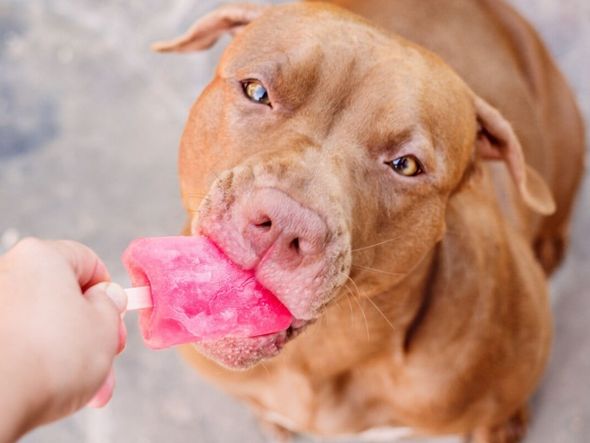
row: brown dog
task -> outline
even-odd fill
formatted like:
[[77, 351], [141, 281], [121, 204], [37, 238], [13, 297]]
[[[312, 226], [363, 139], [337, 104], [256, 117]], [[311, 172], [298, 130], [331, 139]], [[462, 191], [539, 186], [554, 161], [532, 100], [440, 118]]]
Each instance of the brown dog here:
[[187, 34], [174, 41], [156, 46], [161, 51], [190, 51], [208, 48], [226, 31], [239, 34], [226, 51], [214, 79], [193, 107], [181, 142], [180, 169], [183, 198], [190, 215], [188, 232], [207, 234], [241, 267], [255, 269], [259, 281], [280, 298], [297, 319], [287, 332], [264, 337], [199, 344], [203, 356], [190, 347], [184, 353], [203, 374], [234, 395], [247, 401], [263, 420], [281, 430], [329, 436], [356, 434], [376, 429], [407, 427], [424, 434], [462, 434], [483, 442], [519, 442], [525, 427], [525, 407], [544, 369], [550, 347], [552, 326], [548, 305], [546, 275], [560, 262], [566, 244], [571, 207], [583, 168], [583, 126], [570, 91], [533, 29], [501, 0], [357, 0], [333, 1], [373, 21], [327, 4], [310, 2], [272, 7], [240, 5], [223, 7], [197, 22]]

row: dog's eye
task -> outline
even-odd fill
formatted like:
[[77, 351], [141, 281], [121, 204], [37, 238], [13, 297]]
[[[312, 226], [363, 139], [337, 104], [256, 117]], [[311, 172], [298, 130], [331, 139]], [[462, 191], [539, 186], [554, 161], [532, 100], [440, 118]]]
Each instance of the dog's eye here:
[[251, 80], [246, 80], [242, 82], [242, 87], [246, 96], [252, 101], [261, 104], [268, 106], [272, 106], [266, 89], [260, 81], [253, 79]]
[[404, 156], [394, 160], [388, 163], [396, 173], [408, 177], [413, 177], [418, 175], [423, 172], [422, 166], [416, 157], [410, 155], [408, 156]]

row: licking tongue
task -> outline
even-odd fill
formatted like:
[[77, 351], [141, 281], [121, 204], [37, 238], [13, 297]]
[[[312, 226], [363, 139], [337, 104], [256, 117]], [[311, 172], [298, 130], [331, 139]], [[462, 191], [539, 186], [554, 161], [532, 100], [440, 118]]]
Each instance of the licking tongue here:
[[[257, 282], [253, 272], [240, 269], [221, 252], [218, 247], [205, 237], [162, 237], [138, 239], [132, 242], [123, 255], [123, 262], [131, 278], [133, 286], [139, 288], [136, 293], [147, 295], [146, 305], [152, 308], [140, 310], [140, 327], [145, 343], [154, 350], [185, 343], [228, 337], [254, 337], [279, 332], [287, 329], [293, 320], [292, 316], [276, 297]], [[133, 303], [131, 290], [129, 302]]]

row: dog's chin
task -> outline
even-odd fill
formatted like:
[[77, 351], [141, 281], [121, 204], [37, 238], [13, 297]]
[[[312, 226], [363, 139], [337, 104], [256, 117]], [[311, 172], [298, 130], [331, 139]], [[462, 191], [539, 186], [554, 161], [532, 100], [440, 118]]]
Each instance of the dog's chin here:
[[288, 342], [292, 340], [300, 334], [311, 321], [294, 320], [291, 326], [286, 330], [277, 333], [254, 337], [240, 338], [228, 337], [217, 340], [203, 341], [194, 344], [195, 348], [204, 355], [219, 364], [229, 369], [236, 370], [245, 370], [251, 368], [261, 361], [267, 359], [277, 356]]

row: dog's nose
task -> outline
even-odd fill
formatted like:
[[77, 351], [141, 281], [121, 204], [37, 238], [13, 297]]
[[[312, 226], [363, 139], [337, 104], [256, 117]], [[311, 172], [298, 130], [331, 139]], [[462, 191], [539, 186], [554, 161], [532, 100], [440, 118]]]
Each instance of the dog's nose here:
[[273, 260], [279, 261], [281, 265], [289, 267], [300, 264], [303, 258], [321, 253], [325, 248], [328, 238], [328, 230], [326, 224], [318, 214], [302, 205], [282, 191], [270, 188], [263, 188], [248, 196], [242, 207], [245, 225], [244, 234], [245, 239], [249, 242], [260, 260], [268, 253], [272, 252]]

